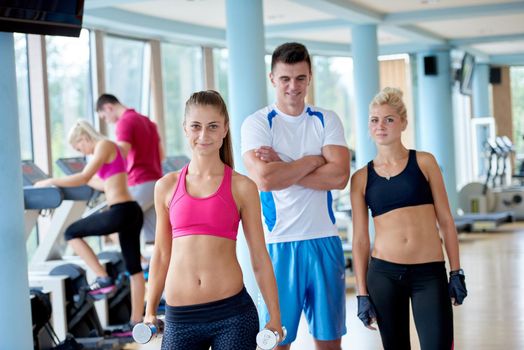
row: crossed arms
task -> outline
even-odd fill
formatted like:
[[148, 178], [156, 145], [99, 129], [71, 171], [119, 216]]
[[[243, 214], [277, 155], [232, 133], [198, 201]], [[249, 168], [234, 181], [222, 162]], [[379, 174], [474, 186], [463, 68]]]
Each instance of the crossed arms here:
[[348, 181], [350, 173], [350, 156], [348, 148], [343, 146], [331, 145], [323, 146], [321, 155], [309, 155], [290, 162], [282, 161], [276, 152], [270, 146], [264, 146], [244, 153], [243, 157], [244, 163], [250, 176], [255, 181], [260, 191], [265, 191], [280, 190], [294, 185], [298, 185], [315, 190], [322, 190], [343, 189], [346, 185]]

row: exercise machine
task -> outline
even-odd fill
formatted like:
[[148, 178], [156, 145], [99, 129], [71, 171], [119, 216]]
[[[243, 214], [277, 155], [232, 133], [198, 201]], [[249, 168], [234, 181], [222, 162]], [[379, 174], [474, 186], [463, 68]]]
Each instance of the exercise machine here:
[[[64, 319], [64, 302], [63, 281], [57, 281], [48, 275], [49, 271], [67, 262], [73, 263], [82, 267], [87, 270], [87, 278], [93, 281], [96, 277], [80, 258], [73, 256], [65, 256], [66, 243], [63, 237], [64, 231], [70, 224], [78, 219], [99, 211], [106, 207], [105, 202], [100, 202], [96, 205], [89, 204], [95, 202], [98, 197], [95, 191], [88, 186], [58, 188], [53, 186], [48, 188], [35, 188], [30, 185], [49, 177], [31, 161], [24, 161], [22, 166], [25, 186], [24, 191], [25, 203], [31, 205], [26, 210], [26, 237], [36, 224], [40, 210], [47, 210], [54, 209], [54, 214], [51, 220], [50, 228], [37, 248], [30, 265], [30, 279], [36, 284], [44, 284], [55, 291], [52, 295], [54, 308], [57, 312], [56, 323], [53, 317], [53, 325], [59, 338], [63, 339], [67, 330]], [[97, 301], [95, 305], [102, 327], [114, 326], [128, 322], [130, 315], [130, 285], [120, 252], [101, 253], [100, 260], [110, 275], [116, 281], [117, 290], [105, 299]], [[67, 175], [81, 171], [85, 165], [85, 160], [81, 158], [64, 158], [56, 162]], [[49, 192], [54, 196], [48, 196], [52, 201], [42, 194]]]
[[514, 212], [516, 220], [524, 220], [524, 187], [519, 183], [513, 183], [511, 182], [513, 178], [511, 170], [511, 164], [509, 160], [509, 156], [514, 153], [514, 149], [513, 144], [509, 138], [505, 136], [501, 137], [497, 137], [496, 142], [502, 154], [502, 169], [499, 174], [501, 186], [492, 188], [492, 190], [495, 197], [495, 211], [501, 211], [510, 210]]
[[87, 293], [87, 289], [88, 285], [86, 277], [86, 270], [75, 264], [61, 264], [52, 269], [49, 274], [53, 276], [69, 276], [65, 285], [66, 305], [66, 313], [68, 334], [73, 335], [78, 342], [82, 345], [84, 349], [112, 349], [121, 348], [120, 344], [128, 343], [130, 339], [124, 339], [115, 337], [111, 337], [109, 332], [105, 331], [101, 325], [94, 301]]
[[512, 210], [497, 208], [497, 202], [500, 197], [491, 189], [501, 182], [501, 175], [506, 171], [500, 161], [504, 159], [504, 150], [494, 141], [486, 141], [486, 149], [489, 153], [487, 157], [488, 165], [487, 174], [484, 183], [474, 182], [468, 184], [461, 189], [459, 193], [459, 208], [465, 213], [454, 220], [459, 223], [464, 231], [488, 231], [496, 229], [501, 224], [515, 221], [515, 214]]
[[[44, 238], [37, 248], [30, 262], [30, 266], [34, 266], [45, 261], [53, 259], [59, 259], [63, 256], [66, 245], [63, 236], [65, 229], [72, 223], [82, 216], [86, 209], [90, 200], [93, 196], [94, 190], [88, 186], [80, 186], [78, 187], [66, 187], [62, 188], [52, 187], [47, 187], [46, 191], [54, 193], [54, 196], [58, 196], [57, 191], [61, 192], [62, 201], [58, 204], [59, 206], [54, 205], [54, 213], [50, 222], [49, 229]], [[38, 181], [49, 178], [49, 176], [40, 169], [32, 162], [27, 160], [22, 162], [22, 168], [24, 183], [24, 201], [29, 203], [34, 202], [38, 202], [33, 194], [38, 193], [39, 189], [35, 188], [31, 189], [31, 186]], [[26, 233], [30, 231], [27, 226], [35, 225], [39, 214], [34, 210], [29, 214], [32, 218], [26, 217]]]
[[[24, 204], [25, 238], [27, 240], [37, 223], [38, 218], [41, 213], [51, 211], [61, 207], [64, 197], [68, 198], [78, 196], [74, 189], [70, 190], [65, 193], [60, 189], [54, 186], [48, 187], [32, 187], [36, 181], [47, 178], [47, 175], [32, 162], [27, 160], [22, 162], [22, 169], [24, 189]], [[28, 277], [30, 287], [34, 290], [38, 290], [46, 294], [48, 300], [53, 311], [51, 319], [51, 324], [59, 340], [65, 340], [68, 330], [66, 312], [66, 284], [69, 276], [51, 276], [46, 272], [30, 271]], [[32, 297], [33, 303], [43, 302], [40, 297]], [[67, 213], [61, 213], [61, 215], [67, 217]], [[80, 189], [79, 192], [83, 193], [84, 189]], [[46, 347], [43, 344], [38, 347]]]
[[63, 199], [63, 193], [57, 187], [41, 187], [37, 188], [32, 186], [36, 179], [41, 178], [44, 176], [43, 172], [30, 161], [22, 161], [24, 202], [25, 238], [27, 240], [36, 224], [41, 212], [58, 208], [61, 204]]

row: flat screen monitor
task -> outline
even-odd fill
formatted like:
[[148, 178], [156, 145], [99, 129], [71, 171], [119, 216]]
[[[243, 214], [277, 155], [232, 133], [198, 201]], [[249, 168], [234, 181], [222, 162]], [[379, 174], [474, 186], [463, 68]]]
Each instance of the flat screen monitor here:
[[67, 36], [78, 37], [82, 28], [82, 21], [84, 4], [84, 0], [0, 0], [0, 31], [7, 32], [16, 32], [32, 34], [48, 35]]

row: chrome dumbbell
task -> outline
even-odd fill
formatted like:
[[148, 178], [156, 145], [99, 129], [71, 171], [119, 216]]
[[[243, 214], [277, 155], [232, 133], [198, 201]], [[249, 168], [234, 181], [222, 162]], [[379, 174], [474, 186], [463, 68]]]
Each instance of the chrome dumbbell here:
[[283, 337], [281, 340], [279, 333], [266, 328], [262, 329], [256, 336], [256, 341], [257, 345], [260, 350], [271, 350], [275, 349], [278, 344], [285, 340], [287, 335], [287, 331], [285, 327], [282, 327]]
[[139, 323], [134, 326], [132, 332], [132, 336], [135, 342], [142, 344], [148, 343], [152, 338], [157, 336], [163, 332], [164, 325], [162, 320], [158, 320], [157, 324], [149, 323]]

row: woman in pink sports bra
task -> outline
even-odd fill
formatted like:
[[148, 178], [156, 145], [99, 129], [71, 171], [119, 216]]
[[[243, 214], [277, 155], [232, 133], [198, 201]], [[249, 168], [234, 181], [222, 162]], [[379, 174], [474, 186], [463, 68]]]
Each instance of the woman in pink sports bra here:
[[104, 192], [109, 209], [102, 212], [90, 215], [71, 224], [66, 230], [64, 236], [77, 255], [81, 257], [97, 276], [96, 280], [90, 285], [88, 293], [95, 299], [101, 299], [114, 290], [115, 286], [114, 282], [108, 274], [89, 245], [84, 241], [82, 237], [107, 235], [115, 232], [119, 233], [119, 241], [127, 272], [130, 276], [131, 286], [131, 315], [130, 322], [127, 328], [131, 330], [132, 325], [142, 321], [144, 305], [145, 282], [140, 261], [140, 241], [139, 237], [143, 219], [143, 215], [139, 205], [132, 199], [127, 186], [127, 175], [125, 162], [116, 144], [108, 140], [84, 120], [79, 120], [71, 130], [69, 134], [69, 143], [78, 151], [86, 155], [93, 155], [83, 170], [79, 173], [60, 178], [52, 178], [40, 181], [34, 186], [48, 186], [71, 187], [88, 184], [93, 187]]
[[259, 329], [257, 311], [251, 298], [244, 288], [242, 272], [236, 256], [236, 240], [238, 224], [241, 219], [257, 282], [270, 312], [270, 322], [265, 326], [282, 334], [277, 288], [271, 263], [265, 246], [257, 187], [249, 178], [233, 171], [233, 160], [228, 113], [222, 97], [216, 91], [201, 91], [193, 94], [186, 103], [184, 129], [192, 151], [192, 161], [179, 172], [167, 174], [157, 182], [155, 190], [155, 203], [157, 222], [154, 252], [150, 264], [149, 283], [145, 322], [156, 323], [156, 312], [162, 293], [165, 287], [166, 313], [162, 349], [185, 350], [209, 349], [218, 350], [254, 350], [256, 346], [256, 335]]

